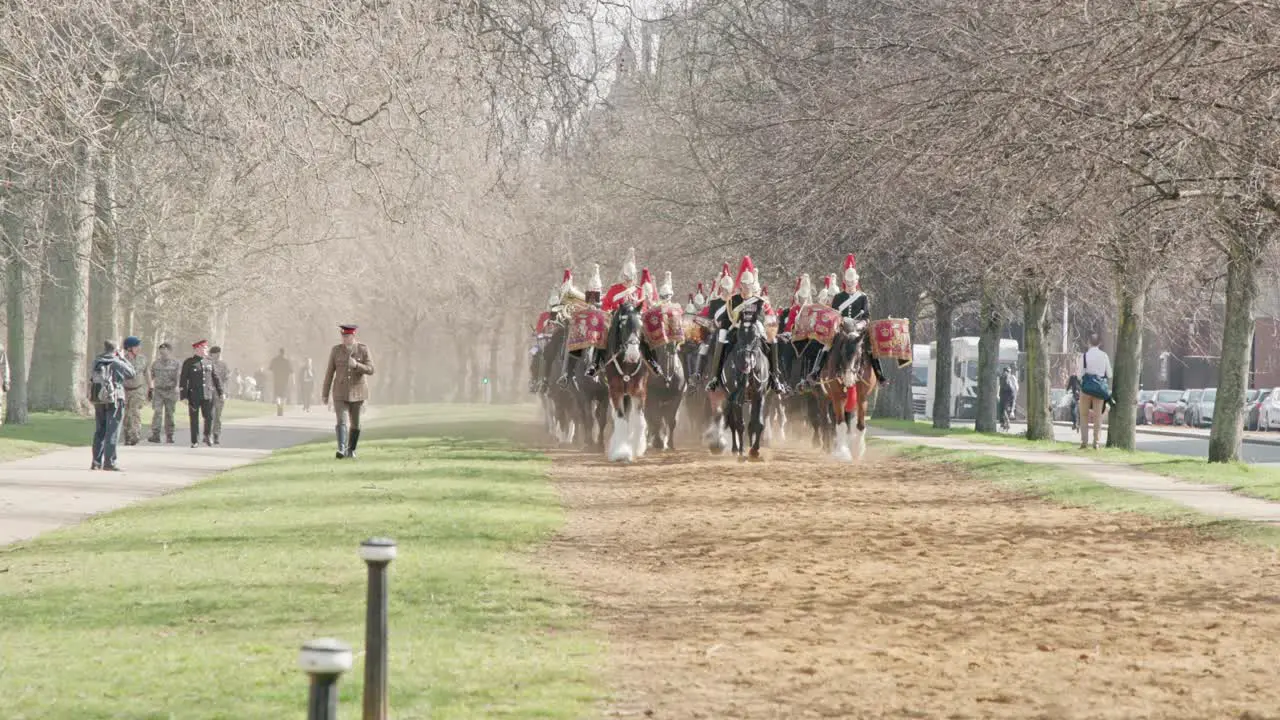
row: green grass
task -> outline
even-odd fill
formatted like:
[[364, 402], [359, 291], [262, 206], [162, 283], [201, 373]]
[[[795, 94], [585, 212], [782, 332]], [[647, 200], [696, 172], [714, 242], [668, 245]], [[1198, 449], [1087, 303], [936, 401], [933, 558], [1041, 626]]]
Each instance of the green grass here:
[[[0, 461], [17, 459], [67, 447], [80, 447], [91, 445], [94, 426], [92, 417], [63, 412], [31, 413], [28, 423], [22, 425], [6, 424], [0, 427]], [[224, 408], [223, 420], [228, 421], [269, 415], [275, 412], [275, 405], [237, 400], [229, 400]], [[152, 411], [149, 406], [144, 408], [141, 414], [145, 435], [149, 434]], [[177, 409], [177, 421], [180, 427], [186, 425], [186, 404], [179, 403]]]
[[1208, 463], [1205, 459], [1160, 453], [1103, 448], [1096, 450], [1080, 450], [1077, 443], [1058, 441], [1029, 441], [1019, 435], [977, 433], [972, 428], [934, 429], [929, 423], [877, 417], [873, 423], [876, 427], [928, 437], [948, 436], [976, 443], [1027, 448], [1044, 452], [1087, 457], [1103, 462], [1127, 466], [1164, 476], [1195, 483], [1218, 485], [1233, 492], [1263, 499], [1280, 501], [1280, 469], [1239, 463]]
[[[118, 511], [0, 552], [0, 690], [6, 719], [271, 719], [303, 717], [307, 682], [296, 666], [297, 649], [305, 640], [333, 635], [362, 649], [366, 569], [355, 553], [362, 538], [385, 535], [397, 539], [400, 554], [391, 567], [390, 694], [393, 718], [574, 718], [589, 714], [599, 697], [594, 673], [600, 651], [574, 602], [521, 559], [521, 553], [550, 537], [564, 519], [543, 458], [502, 439], [520, 431], [516, 423], [495, 419], [511, 411], [396, 410], [368, 428], [359, 462], [334, 462], [329, 442], [295, 448], [171, 495]], [[362, 663], [358, 654], [355, 668], [342, 679], [342, 717], [358, 718]]]
[[1244, 521], [1224, 520], [1199, 513], [1174, 502], [1109, 486], [1064, 467], [1023, 462], [994, 457], [977, 452], [951, 450], [879, 440], [876, 445], [883, 451], [908, 460], [923, 462], [962, 472], [1012, 492], [1036, 497], [1063, 505], [1088, 508], [1111, 513], [1138, 513], [1216, 537], [1240, 540], [1280, 548], [1280, 528]]

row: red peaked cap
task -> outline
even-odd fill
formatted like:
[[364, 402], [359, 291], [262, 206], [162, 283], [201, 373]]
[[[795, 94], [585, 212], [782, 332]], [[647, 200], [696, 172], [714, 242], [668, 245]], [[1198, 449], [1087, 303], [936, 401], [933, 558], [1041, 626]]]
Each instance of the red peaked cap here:
[[343, 335], [352, 335], [356, 333], [357, 327], [356, 325], [348, 324], [342, 324], [344, 325], [339, 325], [340, 329], [340, 333]]
[[208, 341], [204, 339], [200, 339], [202, 340], [197, 341], [192, 344], [193, 349], [208, 345]]

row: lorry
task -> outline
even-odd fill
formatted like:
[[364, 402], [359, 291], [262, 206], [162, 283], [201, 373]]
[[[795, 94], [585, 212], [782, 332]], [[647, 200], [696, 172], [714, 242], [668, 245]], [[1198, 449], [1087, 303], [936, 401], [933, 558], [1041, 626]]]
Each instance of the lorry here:
[[[976, 397], [978, 381], [978, 338], [971, 336], [952, 338], [952, 357], [950, 399], [950, 416], [957, 419], [976, 419]], [[924, 415], [931, 418], [933, 411], [935, 389], [937, 384], [936, 343], [930, 343]], [[1000, 339], [996, 372], [1017, 364], [1019, 357], [1019, 346], [1017, 341], [1012, 339]]]
[[915, 344], [912, 349], [912, 404], [913, 414], [917, 416], [925, 416], [927, 408], [931, 407], [929, 392], [930, 385], [929, 380], [931, 370], [932, 346], [923, 344]]

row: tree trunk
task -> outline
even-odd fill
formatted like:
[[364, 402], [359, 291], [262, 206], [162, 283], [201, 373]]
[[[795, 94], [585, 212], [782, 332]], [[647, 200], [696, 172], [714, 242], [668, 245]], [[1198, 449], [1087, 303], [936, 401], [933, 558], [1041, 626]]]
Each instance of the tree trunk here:
[[[505, 314], [500, 314], [491, 332], [485, 376], [488, 386], [488, 396], [491, 401], [498, 399], [503, 388], [503, 384], [498, 382], [498, 368], [503, 336]], [[484, 398], [483, 392], [486, 388], [482, 388], [482, 402]]]
[[40, 305], [34, 342], [30, 376], [30, 411], [64, 410], [83, 412], [87, 405], [86, 391], [87, 301], [89, 282], [89, 262], [95, 221], [94, 202], [95, 187], [91, 148], [87, 141], [79, 140], [70, 149], [71, 159], [55, 169], [46, 227], [50, 236], [46, 258], [46, 274], [42, 282]]
[[935, 333], [936, 337], [935, 364], [936, 376], [933, 409], [933, 428], [946, 429], [951, 427], [952, 403], [951, 398], [952, 376], [952, 341], [954, 314], [954, 309], [948, 302], [935, 300]]
[[1024, 350], [1026, 354], [1026, 386], [1025, 391], [1027, 414], [1027, 438], [1031, 440], [1052, 440], [1054, 436], [1050, 403], [1050, 374], [1047, 338], [1051, 323], [1047, 315], [1048, 293], [1040, 288], [1024, 289]]
[[1140, 382], [1146, 293], [1146, 281], [1128, 273], [1123, 273], [1119, 279], [1118, 292], [1118, 322], [1113, 367], [1112, 391], [1116, 403], [1109, 415], [1107, 447], [1134, 450], [1136, 441], [1136, 415], [1132, 410], [1136, 405]]
[[[5, 422], [11, 424], [25, 424], [28, 420], [28, 389], [27, 384], [25, 303], [26, 293], [25, 263], [29, 260], [22, 256], [27, 247], [25, 236], [26, 213], [30, 210], [19, 191], [11, 191], [4, 195], [0, 211], [0, 242], [6, 264], [6, 309], [7, 331], [6, 346], [11, 380], [9, 391], [5, 397]], [[14, 183], [14, 175], [6, 170], [7, 182]]]
[[995, 433], [998, 429], [998, 403], [999, 343], [1003, 320], [995, 296], [994, 279], [986, 279], [984, 283], [979, 316], [978, 371], [975, 430], [979, 432]]
[[115, 161], [113, 152], [106, 150], [98, 156], [95, 171], [95, 191], [94, 200], [95, 220], [92, 232], [92, 250], [90, 268], [88, 345], [86, 349], [90, 356], [97, 352], [102, 340], [110, 339], [120, 343], [118, 264], [115, 199]]
[[1241, 416], [1247, 384], [1254, 327], [1253, 318], [1253, 307], [1258, 294], [1257, 275], [1266, 238], [1246, 236], [1257, 231], [1241, 229], [1233, 240], [1228, 258], [1224, 331], [1219, 369], [1219, 379], [1209, 444], [1209, 462], [1231, 462], [1239, 460], [1243, 433]]
[[508, 402], [515, 403], [521, 402], [529, 380], [525, 376], [529, 363], [528, 349], [531, 342], [528, 331], [525, 326], [517, 323], [512, 336], [515, 350], [510, 372], [511, 381], [506, 395]]

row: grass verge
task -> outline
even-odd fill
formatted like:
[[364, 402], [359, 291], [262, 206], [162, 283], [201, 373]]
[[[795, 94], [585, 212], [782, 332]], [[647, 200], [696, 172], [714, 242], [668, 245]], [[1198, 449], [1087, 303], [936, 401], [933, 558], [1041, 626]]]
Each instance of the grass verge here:
[[[592, 669], [599, 650], [571, 599], [519, 559], [518, 553], [550, 537], [563, 518], [542, 457], [511, 444], [512, 426], [488, 414], [417, 409], [368, 427], [358, 462], [334, 462], [329, 442], [288, 450], [169, 496], [111, 513], [0, 551], [0, 690], [7, 719], [300, 718], [305, 710], [306, 680], [296, 666], [297, 648], [308, 639], [332, 635], [362, 649], [366, 569], [355, 553], [360, 540], [381, 534], [397, 539], [401, 551], [391, 567], [390, 694], [395, 718], [572, 718], [589, 714], [599, 696]], [[342, 717], [358, 717], [362, 665], [361, 656], [342, 682]]]
[[1241, 463], [1209, 463], [1200, 458], [1141, 451], [1130, 451], [1108, 448], [1096, 450], [1080, 450], [1076, 443], [1059, 441], [1029, 441], [1017, 435], [979, 433], [970, 428], [935, 429], [927, 423], [877, 417], [873, 425], [890, 430], [928, 437], [946, 436], [982, 444], [1027, 448], [1050, 453], [1085, 456], [1098, 461], [1127, 466], [1164, 476], [1195, 483], [1217, 485], [1236, 493], [1263, 499], [1280, 501], [1280, 469]]
[[1064, 467], [1023, 462], [994, 457], [977, 452], [951, 450], [879, 440], [876, 446], [882, 451], [907, 460], [922, 462], [958, 470], [1012, 492], [1038, 497], [1051, 502], [1113, 513], [1139, 513], [1164, 521], [1184, 526], [1215, 537], [1238, 540], [1273, 547], [1280, 547], [1280, 529], [1265, 524], [1233, 520], [1224, 520], [1199, 513], [1174, 502], [1109, 486]]
[[[82, 447], [91, 445], [94, 428], [93, 418], [66, 412], [31, 413], [27, 424], [20, 425], [6, 424], [0, 427], [0, 461], [17, 459], [67, 447]], [[275, 405], [230, 399], [224, 408], [224, 421], [272, 415], [275, 411]], [[180, 428], [187, 427], [186, 404], [178, 403], [176, 421]], [[141, 411], [144, 435], [148, 435], [152, 416], [150, 406]]]

